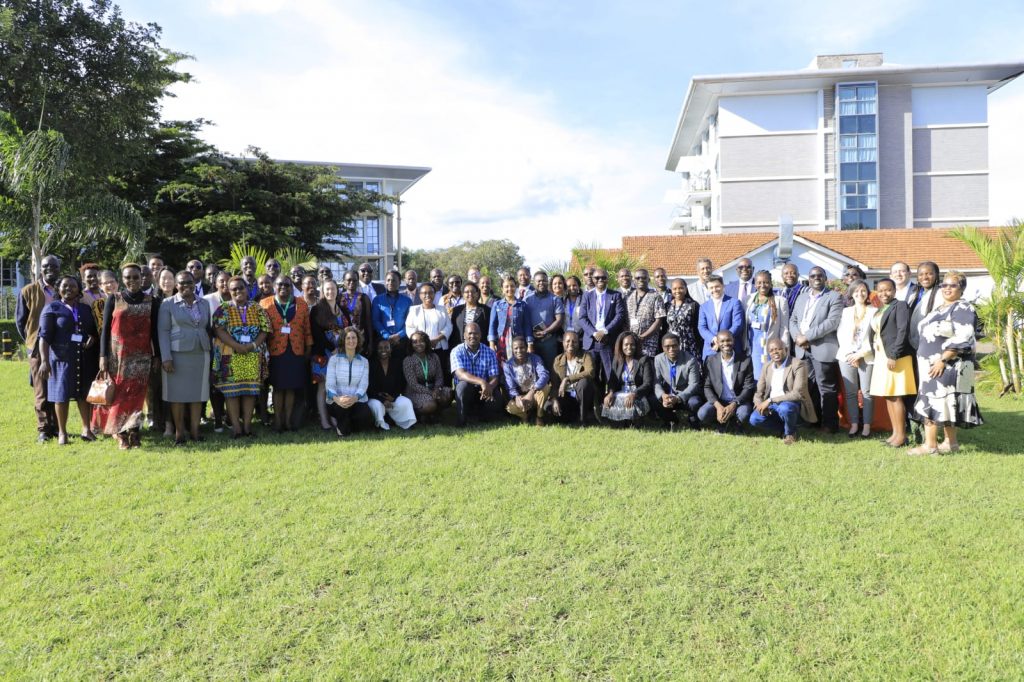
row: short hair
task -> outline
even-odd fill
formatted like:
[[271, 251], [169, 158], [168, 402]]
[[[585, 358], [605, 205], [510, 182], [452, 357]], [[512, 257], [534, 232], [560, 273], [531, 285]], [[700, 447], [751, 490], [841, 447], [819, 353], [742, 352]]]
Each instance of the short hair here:
[[890, 271], [895, 267], [899, 265], [901, 265], [909, 271], [910, 269], [909, 265], [906, 262], [902, 261], [895, 261], [890, 267]]
[[945, 274], [944, 278], [954, 278], [957, 280], [960, 290], [963, 291], [966, 289], [967, 279], [966, 275], [960, 271], [956, 270], [950, 270]]
[[307, 280], [311, 280], [315, 283], [318, 283], [318, 279], [315, 275], [311, 274], [307, 274], [302, 277], [301, 284], [304, 285]]
[[186, 269], [183, 269], [174, 274], [176, 280], [183, 275], [187, 276], [194, 284], [195, 279], [190, 271]]
[[578, 287], [582, 287], [582, 283], [579, 277], [575, 275], [571, 275], [565, 278], [566, 284], [567, 286], [570, 280], [575, 281]]
[[82, 289], [82, 284], [80, 280], [77, 276], [70, 274], [65, 274], [58, 278], [57, 284], [58, 290], [60, 285], [65, 279], [69, 279], [75, 282], [80, 292]]
[[[432, 352], [430, 341], [430, 337], [425, 331], [421, 330], [416, 330], [409, 336], [410, 348], [411, 350], [414, 340], [421, 336], [423, 337], [427, 352]], [[474, 323], [470, 323], [466, 325], [467, 327], [471, 324], [476, 324]]]
[[420, 283], [417, 289], [417, 296], [422, 295], [422, 292], [425, 287], [429, 287], [436, 295], [436, 287], [434, 287], [433, 283], [429, 281], [425, 281], [427, 282]]
[[462, 288], [471, 287], [476, 291], [479, 296], [480, 290], [478, 285], [474, 282], [468, 280], [463, 283]]
[[885, 283], [889, 283], [895, 289], [896, 286], [894, 281], [890, 278], [887, 277], [877, 280], [875, 284], [876, 290], [880, 284]]
[[866, 275], [862, 269], [858, 266], [854, 264], [850, 264], [845, 267], [844, 270], [849, 271], [853, 270], [856, 274], [859, 280], [866, 280]]
[[662, 346], [664, 346], [665, 341], [673, 340], [677, 342], [677, 343], [681, 343], [679, 335], [673, 332], [667, 332], [662, 338]]
[[358, 344], [356, 350], [357, 353], [362, 350], [364, 343], [364, 336], [362, 331], [357, 326], [351, 325], [342, 329], [341, 338], [342, 343], [338, 347], [338, 352], [344, 352], [344, 342], [350, 332], [356, 334], [358, 340]]
[[698, 266], [704, 263], [706, 263], [711, 266], [713, 267], [713, 263], [711, 259], [706, 257], [701, 257], [695, 262]]
[[96, 263], [92, 262], [88, 262], [81, 265], [79, 269], [79, 272], [84, 275], [87, 270], [93, 269], [98, 270], [100, 269], [100, 265]]
[[923, 261], [918, 265], [918, 269], [925, 267], [932, 269], [938, 279], [940, 273], [939, 267], [936, 262], [931, 261]]
[[99, 275], [100, 280], [103, 280], [105, 278], [110, 278], [116, 280], [117, 274], [112, 270], [106, 269], [108, 270], [102, 270]]
[[724, 284], [723, 276], [716, 274], [712, 274], [708, 279], [708, 283], [715, 282]]
[[528, 346], [527, 340], [526, 340], [525, 336], [517, 335], [512, 338], [510, 343], [510, 347], [518, 342]]
[[242, 276], [238, 275], [234, 275], [229, 278], [227, 285], [230, 288], [231, 285], [236, 282], [241, 283], [244, 287], [248, 288], [248, 284]]
[[140, 274], [142, 273], [142, 267], [138, 263], [132, 262], [126, 262], [121, 267], [122, 272], [127, 269], [134, 269], [139, 270]]
[[546, 277], [548, 277], [548, 275], [547, 271], [542, 268], [539, 268], [533, 272], [533, 277], [537, 277], [538, 275], [542, 275]]
[[774, 344], [775, 345], [779, 346], [782, 350], [788, 354], [789, 351], [788, 344], [779, 337], [775, 336], [768, 340], [766, 344], [766, 348]]

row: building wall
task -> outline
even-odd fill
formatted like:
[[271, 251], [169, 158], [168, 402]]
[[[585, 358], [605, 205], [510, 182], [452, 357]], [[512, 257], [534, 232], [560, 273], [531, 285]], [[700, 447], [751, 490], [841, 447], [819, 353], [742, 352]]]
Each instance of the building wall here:
[[735, 96], [721, 97], [719, 101], [719, 137], [745, 135], [754, 135], [775, 132], [787, 132], [800, 130], [813, 131], [817, 129], [817, 92], [802, 92], [765, 95]]
[[986, 126], [942, 128], [918, 128], [913, 130], [913, 169], [915, 173], [928, 172], [985, 172], [988, 168], [988, 130]]
[[782, 180], [764, 180], [737, 182], [723, 182], [721, 186], [722, 228], [727, 229], [744, 225], [765, 227], [778, 224], [780, 215], [790, 215], [795, 223], [816, 224], [818, 208], [818, 183], [816, 177], [804, 179]]
[[931, 221], [979, 224], [987, 224], [987, 209], [988, 179], [987, 175], [918, 175], [914, 177], [914, 224], [918, 226], [931, 225]]
[[816, 138], [814, 134], [782, 134], [778, 135], [734, 137], [725, 137], [720, 140], [721, 179], [774, 177], [783, 176], [808, 176], [817, 175], [819, 170]]
[[879, 227], [905, 227], [911, 225], [913, 220], [913, 178], [911, 169], [913, 156], [912, 111], [912, 89], [908, 86], [887, 86], [879, 88], [878, 105], [878, 124], [879, 146], [878, 157], [879, 179]]

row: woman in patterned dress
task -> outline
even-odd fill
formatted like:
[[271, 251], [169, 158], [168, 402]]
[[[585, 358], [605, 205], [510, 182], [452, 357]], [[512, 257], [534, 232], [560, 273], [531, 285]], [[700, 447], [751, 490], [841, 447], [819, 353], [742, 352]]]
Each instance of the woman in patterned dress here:
[[146, 398], [156, 347], [155, 338], [158, 308], [152, 297], [142, 291], [142, 271], [139, 265], [131, 263], [122, 267], [123, 292], [108, 296], [104, 309], [99, 365], [100, 373], [107, 373], [115, 386], [113, 404], [104, 410], [101, 416], [104, 432], [117, 438], [121, 450], [140, 446], [140, 431], [143, 420], [143, 404]]
[[412, 401], [415, 415], [419, 418], [427, 417], [429, 421], [433, 415], [447, 407], [452, 401], [452, 389], [444, 383], [440, 361], [431, 349], [429, 336], [424, 331], [415, 331], [409, 336], [412, 353], [403, 360], [403, 370], [406, 381], [406, 396]]
[[[959, 448], [957, 429], [978, 426], [984, 424], [974, 392], [974, 366], [976, 313], [972, 305], [961, 300], [967, 279], [962, 273], [951, 271], [945, 277], [941, 286], [943, 302], [920, 321], [917, 357], [920, 380], [919, 390], [912, 417], [924, 421], [924, 444], [907, 452], [912, 455], [946, 453], [956, 452]], [[944, 443], [938, 444], [938, 429], [941, 424], [944, 434]]]
[[343, 275], [342, 288], [338, 296], [339, 305], [347, 322], [345, 327], [353, 326], [359, 329], [366, 342], [363, 346], [362, 353], [367, 358], [372, 351], [373, 328], [371, 316], [372, 312], [371, 307], [372, 302], [368, 296], [360, 291], [358, 273], [354, 270], [350, 270]]
[[230, 300], [223, 303], [213, 313], [214, 342], [212, 346], [211, 375], [214, 387], [223, 395], [234, 438], [252, 437], [251, 423], [254, 407], [264, 380], [268, 377], [269, 373], [264, 343], [270, 330], [270, 322], [263, 308], [255, 301], [250, 301], [245, 280], [237, 276], [230, 279], [227, 286]]
[[697, 330], [699, 315], [699, 304], [689, 296], [687, 284], [683, 278], [677, 278], [671, 283], [671, 299], [666, 310], [666, 315], [668, 330], [680, 337], [681, 350], [688, 352], [698, 359], [702, 357], [703, 341]]
[[784, 296], [774, 294], [771, 272], [759, 271], [754, 278], [754, 291], [748, 302], [742, 302], [747, 306], [746, 323], [747, 339], [746, 343], [752, 362], [755, 381], [759, 378], [764, 365], [770, 362], [767, 352], [767, 342], [774, 338], [780, 338], [788, 348], [790, 339], [789, 328], [789, 310]]
[[653, 360], [641, 353], [639, 337], [631, 331], [620, 335], [615, 344], [615, 354], [611, 374], [608, 378], [606, 395], [602, 407], [602, 417], [616, 424], [637, 426], [650, 409], [649, 398], [653, 391], [654, 379]]

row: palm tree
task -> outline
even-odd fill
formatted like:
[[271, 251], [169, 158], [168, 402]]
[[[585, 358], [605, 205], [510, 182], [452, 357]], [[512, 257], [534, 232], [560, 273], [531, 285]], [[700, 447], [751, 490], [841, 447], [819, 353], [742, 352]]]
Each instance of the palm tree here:
[[9, 114], [0, 112], [0, 183], [4, 187], [0, 199], [0, 237], [12, 243], [28, 244], [31, 254], [33, 274], [38, 278], [41, 261], [45, 254], [102, 239], [113, 239], [124, 243], [126, 248], [125, 258], [136, 258], [142, 253], [147, 229], [142, 219], [128, 202], [101, 191], [77, 193], [71, 191], [69, 166], [72, 150], [60, 132], [40, 128], [24, 135]]
[[[241, 273], [241, 260], [248, 256], [254, 257], [256, 264], [256, 270], [259, 274], [265, 271], [265, 264], [271, 258], [266, 249], [243, 242], [232, 243], [229, 257], [220, 261], [219, 265], [228, 272]], [[317, 267], [317, 259], [315, 255], [298, 248], [293, 247], [280, 249], [272, 257], [280, 262], [283, 273], [287, 274], [294, 266], [299, 265], [308, 271]]]
[[581, 276], [584, 268], [588, 266], [600, 267], [610, 274], [608, 282], [608, 287], [615, 290], [618, 285], [615, 275], [621, 268], [628, 268], [631, 272], [646, 266], [644, 256], [636, 257], [621, 249], [605, 249], [598, 243], [587, 244], [579, 241], [572, 249], [572, 254], [567, 274]]
[[964, 242], [979, 256], [993, 280], [993, 288], [988, 300], [980, 309], [987, 323], [992, 324], [992, 337], [996, 347], [1005, 387], [1011, 387], [1016, 393], [1021, 394], [1021, 374], [1024, 369], [1021, 365], [1020, 331], [1016, 327], [1022, 311], [1021, 286], [1024, 281], [1024, 223], [1015, 219], [1010, 225], [1000, 228], [992, 236], [974, 227], [962, 227], [952, 230], [952, 236]]

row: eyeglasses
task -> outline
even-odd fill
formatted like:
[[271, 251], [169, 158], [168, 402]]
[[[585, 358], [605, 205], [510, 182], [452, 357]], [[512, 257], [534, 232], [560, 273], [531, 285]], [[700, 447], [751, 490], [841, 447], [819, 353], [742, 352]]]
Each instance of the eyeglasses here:
[[275, 284], [276, 288], [289, 288], [291, 285], [289, 283], [283, 282], [284, 283], [279, 283]]
[[826, 275], [813, 273], [808, 275], [809, 280], [810, 279], [824, 279]]
[[593, 278], [595, 280], [602, 281], [606, 281], [609, 277], [602, 275], [594, 275]]
[[360, 269], [359, 272], [362, 273], [371, 273], [374, 272], [370, 269]]
[[736, 270], [752, 270], [754, 266], [750, 265], [738, 265]]
[[247, 290], [243, 287], [231, 287], [233, 288], [229, 288], [229, 292], [234, 293], [244, 292]]
[[958, 283], [944, 283], [940, 285], [940, 288], [945, 289], [959, 289], [960, 287]]

